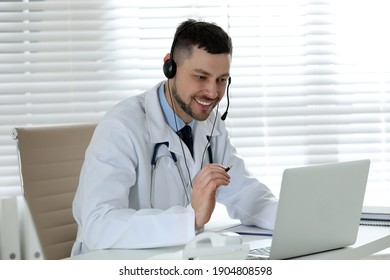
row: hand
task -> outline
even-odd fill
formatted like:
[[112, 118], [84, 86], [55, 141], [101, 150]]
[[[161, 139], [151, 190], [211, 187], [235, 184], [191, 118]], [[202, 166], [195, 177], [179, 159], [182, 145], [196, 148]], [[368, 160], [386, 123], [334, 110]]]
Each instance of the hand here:
[[210, 219], [215, 207], [216, 201], [216, 191], [219, 187], [223, 185], [227, 186], [230, 182], [230, 177], [226, 171], [224, 166], [217, 164], [207, 164], [201, 169], [195, 177], [192, 183], [193, 188], [192, 191], [192, 200], [191, 204], [195, 212], [195, 223], [196, 229], [203, 227]]

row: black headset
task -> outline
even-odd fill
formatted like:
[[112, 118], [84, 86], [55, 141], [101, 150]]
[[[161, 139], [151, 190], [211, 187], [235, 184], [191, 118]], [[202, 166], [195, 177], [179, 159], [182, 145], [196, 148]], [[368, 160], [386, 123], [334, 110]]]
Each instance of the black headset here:
[[[176, 75], [177, 65], [175, 61], [173, 59], [173, 55], [175, 47], [177, 43], [177, 39], [182, 32], [195, 25], [204, 22], [193, 22], [176, 33], [171, 48], [170, 54], [170, 58], [164, 62], [163, 69], [164, 74], [166, 78], [171, 79]], [[226, 91], [227, 97], [227, 106], [226, 110], [223, 115], [222, 114], [221, 120], [225, 120], [227, 116], [229, 107], [230, 106], [229, 95], [229, 89], [231, 82], [231, 77], [228, 78], [227, 93]]]
[[164, 74], [168, 79], [172, 79], [176, 74], [177, 65], [175, 61], [173, 59], [174, 50], [177, 43], [177, 39], [181, 33], [193, 26], [202, 22], [194, 22], [182, 28], [182, 29], [177, 32], [174, 38], [171, 48], [170, 54], [170, 58], [164, 62], [163, 69]]

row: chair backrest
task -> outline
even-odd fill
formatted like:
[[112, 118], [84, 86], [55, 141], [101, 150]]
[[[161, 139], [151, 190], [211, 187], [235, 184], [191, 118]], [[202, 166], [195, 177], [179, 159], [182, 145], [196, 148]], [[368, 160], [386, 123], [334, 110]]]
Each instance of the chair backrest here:
[[81, 167], [84, 161], [84, 154], [97, 124], [76, 124], [70, 125], [14, 128], [12, 134], [17, 143], [22, 189], [29, 208], [41, 247], [45, 259], [62, 259], [70, 256], [71, 250], [77, 234], [77, 226], [72, 213], [72, 204], [78, 184]]

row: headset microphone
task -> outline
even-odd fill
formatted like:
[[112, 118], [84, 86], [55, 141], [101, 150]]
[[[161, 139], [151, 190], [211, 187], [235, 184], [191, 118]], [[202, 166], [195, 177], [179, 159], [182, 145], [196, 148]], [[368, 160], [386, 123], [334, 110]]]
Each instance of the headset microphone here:
[[229, 77], [228, 80], [227, 91], [226, 96], [227, 94], [227, 107], [224, 113], [221, 117], [221, 120], [225, 121], [223, 120], [225, 120], [227, 116], [230, 103], [229, 96], [229, 89], [231, 82], [231, 77]]

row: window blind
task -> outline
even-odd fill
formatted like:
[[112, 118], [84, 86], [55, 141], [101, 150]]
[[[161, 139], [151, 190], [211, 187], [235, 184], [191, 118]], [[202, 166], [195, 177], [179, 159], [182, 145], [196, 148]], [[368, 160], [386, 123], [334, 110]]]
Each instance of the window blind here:
[[384, 28], [389, 22], [385, 15], [386, 1], [375, 1], [369, 4], [343, 1], [253, 1], [249, 10], [246, 2], [234, 1], [229, 8], [229, 30], [236, 44], [232, 69], [233, 80], [230, 121], [232, 139], [256, 176], [262, 179], [277, 192], [281, 182], [282, 173], [285, 168], [299, 166], [369, 158], [372, 162], [365, 203], [372, 205], [390, 205], [389, 196], [390, 160], [389, 107], [389, 43], [383, 33]]
[[0, 1], [0, 168], [0, 196], [16, 195], [20, 194], [20, 182], [15, 144], [10, 135], [11, 129], [16, 126], [24, 126], [89, 122], [97, 122], [104, 115], [105, 111], [119, 101], [148, 89], [164, 78], [162, 68], [164, 55], [169, 52], [175, 30], [180, 22], [190, 17], [199, 18], [203, 17], [221, 24], [226, 28], [226, 10], [219, 0], [215, 3], [195, 4], [191, 1], [145, 1], [141, 4], [134, 1], [54, 0], [27, 0], [23, 1]]
[[[18, 195], [20, 190], [15, 144], [10, 137], [10, 129], [15, 126], [99, 121], [106, 110], [122, 99], [142, 92], [164, 78], [161, 68], [164, 55], [169, 51], [176, 25], [187, 17], [217, 22], [232, 36], [234, 46], [232, 67], [231, 106], [226, 122], [233, 142], [255, 176], [268, 185], [277, 195], [283, 169], [288, 167], [365, 158], [372, 159], [366, 203], [371, 205], [390, 204], [383, 198], [390, 193], [388, 183], [390, 178], [389, 155], [389, 56], [385, 51], [388, 44], [382, 29], [388, 22], [384, 14], [385, 1], [378, 1], [376, 5], [365, 6], [352, 1], [288, 0], [222, 1], [145, 1], [138, 3], [131, 1], [41, 0], [42, 1], [2, 1], [0, 5], [0, 195]], [[219, 107], [222, 112], [226, 104], [225, 98]], [[373, 20], [360, 20], [371, 15]]]

